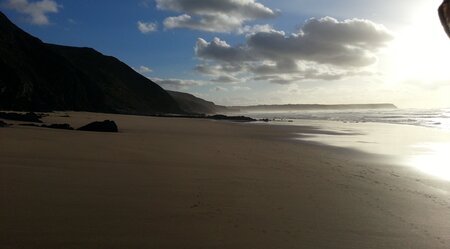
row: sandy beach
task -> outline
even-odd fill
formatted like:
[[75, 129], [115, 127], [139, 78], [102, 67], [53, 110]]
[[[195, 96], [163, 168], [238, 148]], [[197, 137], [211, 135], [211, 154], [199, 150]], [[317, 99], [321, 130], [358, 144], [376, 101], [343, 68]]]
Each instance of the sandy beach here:
[[409, 168], [385, 164], [383, 159], [356, 151], [303, 142], [293, 139], [293, 134], [312, 129], [307, 127], [236, 123], [198, 119], [165, 118], [70, 112], [68, 118], [61, 113], [54, 113], [43, 119], [48, 123], [69, 123], [76, 128], [92, 121], [112, 119], [119, 125], [119, 133], [103, 133], [61, 130], [16, 125], [0, 129], [0, 248], [193, 248], [358, 248], [450, 248], [450, 184], [419, 173]]

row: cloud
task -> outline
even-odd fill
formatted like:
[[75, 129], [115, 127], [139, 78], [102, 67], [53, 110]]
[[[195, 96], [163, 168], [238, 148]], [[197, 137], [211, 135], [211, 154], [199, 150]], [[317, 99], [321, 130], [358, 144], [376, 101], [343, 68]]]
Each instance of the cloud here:
[[240, 62], [244, 61], [251, 60], [248, 52], [247, 52], [245, 47], [234, 47], [230, 46], [227, 42], [220, 39], [216, 37], [210, 42], [208, 42], [202, 38], [198, 38], [195, 48], [195, 53], [197, 57], [205, 59], [209, 59], [227, 62]]
[[248, 91], [252, 89], [249, 87], [238, 86], [234, 86], [231, 88], [235, 91]]
[[172, 11], [180, 13], [182, 15], [168, 17], [164, 21], [164, 27], [169, 29], [180, 28], [186, 28], [211, 32], [239, 32], [245, 22], [253, 20], [272, 18], [278, 15], [278, 11], [273, 10], [253, 0], [217, 0], [213, 1], [197, 0], [156, 0], [158, 9]]
[[365, 19], [348, 19], [341, 22], [331, 17], [326, 17], [318, 19], [313, 18], [307, 21], [302, 30], [308, 37], [310, 39], [316, 41], [324, 39], [332, 39], [334, 42], [342, 44], [356, 44], [364, 48], [376, 48], [384, 45], [389, 40], [393, 38], [389, 31], [384, 26]]
[[194, 80], [174, 79], [170, 79], [152, 78], [153, 81], [165, 89], [178, 90], [182, 89], [186, 89], [197, 86], [202, 86], [207, 84], [207, 82], [199, 80]]
[[254, 25], [252, 26], [246, 25], [238, 29], [237, 33], [240, 34], [253, 34], [261, 32], [269, 32], [274, 31], [274, 28], [270, 25], [266, 24], [264, 25]]
[[[186, 28], [205, 31], [212, 32], [229, 32], [240, 27], [240, 23], [236, 20], [230, 19], [229, 20], [227, 16], [223, 15], [210, 16], [206, 16], [200, 19], [196, 19], [186, 14], [184, 14], [179, 16], [171, 17], [166, 18], [163, 23], [165, 28], [171, 29], [180, 28]], [[225, 21], [228, 24], [224, 25]]]
[[357, 19], [346, 20], [341, 22], [331, 17], [327, 17], [319, 19], [311, 19], [307, 21], [303, 27], [298, 33], [286, 36], [281, 32], [260, 32], [253, 35], [248, 38], [247, 43], [255, 53], [264, 58], [275, 60], [284, 59], [313, 61], [322, 64], [329, 64], [339, 66], [350, 66], [359, 67], [371, 65], [376, 62], [375, 52], [393, 38], [389, 31], [384, 27], [367, 20]]
[[27, 15], [30, 23], [37, 25], [46, 25], [50, 24], [47, 14], [52, 13], [58, 13], [60, 8], [63, 6], [57, 4], [54, 0], [45, 0], [33, 2], [28, 2], [28, 0], [7, 0], [4, 5], [6, 8], [11, 9], [23, 14]]
[[208, 75], [216, 75], [225, 73], [228, 74], [233, 73], [237, 73], [243, 70], [243, 69], [241, 65], [223, 64], [209, 65], [211, 64], [200, 64], [195, 67], [195, 70], [203, 74]]
[[[287, 35], [282, 31], [277, 31], [268, 26], [247, 35], [245, 44], [233, 46], [217, 37], [210, 42], [200, 38], [196, 42], [195, 53], [202, 63], [196, 68], [201, 74], [218, 76], [226, 74], [234, 76], [245, 73], [253, 75], [254, 79], [260, 80], [264, 79], [272, 83], [284, 84], [309, 79], [334, 80], [368, 73], [365, 69], [377, 62], [377, 52], [393, 39], [393, 35], [383, 26], [367, 20], [359, 19], [351, 19], [340, 21], [330, 17], [326, 17], [318, 19], [310, 19], [306, 21], [302, 28], [293, 34]], [[229, 72], [223, 70], [227, 68], [233, 68], [238, 70]]]
[[210, 90], [210, 91], [219, 92], [228, 92], [228, 89], [223, 87], [217, 86], [211, 89]]
[[148, 22], [138, 21], [137, 23], [137, 27], [141, 33], [146, 34], [157, 31], [157, 23], [152, 22]]
[[153, 71], [152, 69], [146, 66], [141, 66], [138, 68], [133, 68], [135, 71], [141, 74], [145, 74], [150, 73]]
[[221, 75], [217, 77], [212, 79], [211, 81], [213, 82], [222, 83], [239, 83], [241, 80], [233, 76], [229, 75]]
[[239, 65], [227, 65], [229, 64], [221, 65], [216, 65], [200, 64], [195, 67], [195, 70], [200, 73], [204, 75], [209, 77], [211, 82], [220, 83], [227, 83], [234, 84], [243, 82], [243, 78], [241, 77], [237, 77], [239, 73], [243, 70], [241, 66]]

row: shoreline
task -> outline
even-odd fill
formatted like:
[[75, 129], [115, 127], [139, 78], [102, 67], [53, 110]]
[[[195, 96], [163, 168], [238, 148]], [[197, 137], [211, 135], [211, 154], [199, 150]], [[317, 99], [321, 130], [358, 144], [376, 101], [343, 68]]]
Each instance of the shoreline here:
[[56, 115], [43, 118], [48, 123], [70, 123], [74, 128], [93, 121], [111, 119], [117, 122], [120, 132], [111, 134], [16, 126], [0, 129], [0, 172], [2, 184], [1, 205], [0, 244], [8, 248], [34, 247], [47, 248], [308, 248], [449, 248], [450, 236], [448, 192], [450, 188], [447, 183], [418, 174], [405, 167], [394, 167], [367, 160], [370, 155], [351, 150], [292, 140], [292, 134], [307, 130], [309, 127], [282, 126], [266, 124], [259, 125], [196, 119], [162, 118], [123, 115], [69, 112], [69, 118]]

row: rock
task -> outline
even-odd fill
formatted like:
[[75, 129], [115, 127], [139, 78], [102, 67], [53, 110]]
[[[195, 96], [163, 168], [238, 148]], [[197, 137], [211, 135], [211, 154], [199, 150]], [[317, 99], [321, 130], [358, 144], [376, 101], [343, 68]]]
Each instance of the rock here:
[[77, 129], [78, 130], [87, 131], [106, 132], [118, 132], [118, 128], [115, 122], [110, 120], [105, 120], [101, 122], [99, 121], [93, 122], [86, 125]]
[[211, 115], [213, 116], [209, 116], [206, 118], [217, 120], [226, 120], [238, 122], [251, 122], [256, 121], [258, 120], [249, 117], [243, 116], [235, 116], [217, 115]]
[[0, 120], [0, 127], [7, 127], [8, 125], [8, 124]]

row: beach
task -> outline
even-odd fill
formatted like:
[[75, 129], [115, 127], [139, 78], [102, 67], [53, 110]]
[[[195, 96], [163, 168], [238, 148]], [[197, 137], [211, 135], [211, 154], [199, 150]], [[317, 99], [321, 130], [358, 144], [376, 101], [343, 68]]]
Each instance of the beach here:
[[76, 128], [93, 121], [111, 119], [119, 125], [119, 133], [105, 133], [49, 129], [16, 125], [0, 129], [0, 179], [1, 183], [0, 214], [0, 248], [249, 248], [450, 248], [450, 183], [420, 173], [410, 168], [387, 164], [385, 159], [367, 153], [302, 141], [295, 139], [296, 134], [308, 132], [312, 127], [241, 123], [200, 119], [151, 117], [77, 112], [56, 113], [42, 119], [47, 123], [68, 123]]

